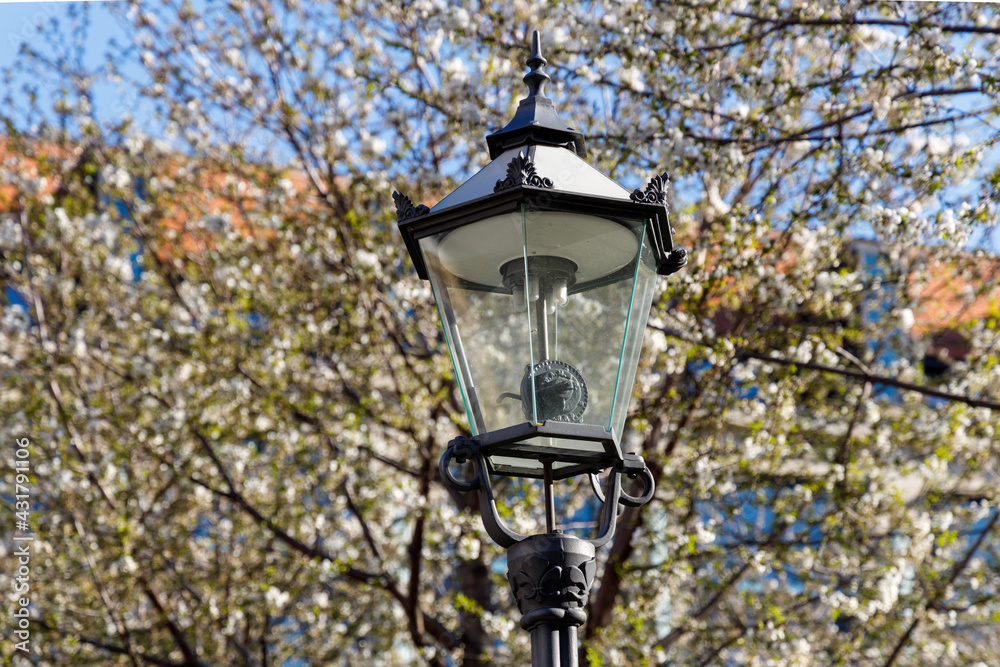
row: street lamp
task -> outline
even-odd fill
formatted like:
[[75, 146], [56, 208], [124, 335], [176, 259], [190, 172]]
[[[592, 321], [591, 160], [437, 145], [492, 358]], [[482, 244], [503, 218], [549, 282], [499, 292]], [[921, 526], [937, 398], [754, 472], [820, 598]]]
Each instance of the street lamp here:
[[[414, 205], [408, 197], [394, 192], [399, 227], [419, 276], [430, 281], [472, 433], [452, 441], [440, 461], [441, 477], [457, 491], [478, 491], [483, 522], [491, 538], [508, 551], [508, 578], [522, 615], [521, 626], [531, 632], [533, 665], [577, 665], [577, 627], [586, 621], [584, 609], [595, 572], [595, 550], [612, 539], [621, 505], [640, 506], [653, 496], [653, 477], [639, 455], [622, 453], [620, 442], [657, 275], [673, 274], [686, 263], [686, 250], [673, 246], [666, 202], [667, 175], [654, 177], [643, 190], [628, 191], [586, 163], [584, 136], [563, 123], [541, 87], [549, 80], [535, 30], [525, 81], [530, 91], [507, 126], [486, 138], [492, 162], [432, 207]], [[491, 482], [491, 475], [543, 479], [546, 533], [527, 537], [510, 529], [498, 515]], [[596, 537], [585, 540], [557, 530], [552, 481], [586, 474], [603, 505]], [[633, 496], [623, 490], [621, 475], [642, 479], [641, 495]], [[452, 472], [452, 464], [473, 463], [473, 478], [461, 479]], [[599, 473], [610, 471], [602, 485]]]

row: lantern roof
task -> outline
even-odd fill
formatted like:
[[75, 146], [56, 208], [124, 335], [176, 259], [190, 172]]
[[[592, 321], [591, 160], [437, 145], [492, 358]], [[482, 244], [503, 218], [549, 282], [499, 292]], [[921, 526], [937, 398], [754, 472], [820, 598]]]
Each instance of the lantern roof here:
[[511, 177], [511, 182], [518, 178], [520, 169], [532, 169], [539, 185], [560, 192], [593, 195], [630, 201], [630, 192], [573, 153], [564, 148], [541, 145], [528, 145], [509, 149], [500, 154], [481, 170], [430, 209], [433, 213], [493, 194], [504, 181]]
[[687, 263], [686, 249], [674, 247], [668, 217], [667, 190], [669, 179], [666, 173], [650, 178], [645, 188], [629, 191], [582, 159], [586, 154], [583, 135], [560, 120], [552, 102], [541, 93], [542, 85], [551, 78], [543, 71], [547, 61], [541, 56], [538, 31], [533, 31], [532, 52], [527, 64], [531, 69], [523, 79], [529, 88], [529, 96], [522, 100], [514, 117], [503, 129], [487, 137], [491, 162], [432, 207], [414, 203], [405, 195], [394, 191], [399, 226], [419, 276], [427, 280], [428, 274], [418, 243], [419, 238], [456, 228], [483, 219], [519, 210], [524, 204], [537, 210], [557, 211], [614, 219], [629, 217], [647, 219], [658, 274], [670, 275]]

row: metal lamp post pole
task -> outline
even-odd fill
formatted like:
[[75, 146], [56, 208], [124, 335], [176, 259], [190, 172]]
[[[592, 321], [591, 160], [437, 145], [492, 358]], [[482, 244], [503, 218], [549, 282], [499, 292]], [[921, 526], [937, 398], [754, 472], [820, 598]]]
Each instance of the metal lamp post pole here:
[[508, 548], [508, 578], [522, 615], [521, 626], [531, 634], [532, 667], [578, 667], [578, 637], [577, 628], [586, 622], [585, 606], [596, 569], [594, 545], [587, 541], [555, 531], [550, 533], [533, 536]]
[[[654, 277], [673, 274], [686, 263], [686, 250], [673, 246], [664, 173], [631, 193], [582, 160], [587, 155], [583, 134], [565, 124], [541, 89], [549, 79], [536, 30], [524, 80], [529, 90], [509, 124], [485, 138], [492, 162], [430, 209], [394, 191], [398, 224], [418, 274], [431, 282], [474, 437], [454, 438], [438, 464], [442, 480], [458, 491], [479, 493], [479, 508], [487, 533], [508, 554], [508, 579], [522, 617], [521, 626], [531, 634], [532, 667], [579, 667], [577, 628], [586, 622], [585, 608], [596, 571], [595, 552], [612, 539], [621, 506], [638, 507], [653, 498], [654, 478], [640, 456], [621, 452], [620, 440], [646, 319], [639, 314], [650, 309]], [[542, 479], [545, 493], [545, 533], [529, 536], [512, 531], [500, 518], [491, 485], [491, 475]], [[557, 530], [553, 480], [587, 474], [602, 506], [596, 537], [586, 540]], [[622, 318], [619, 326], [602, 326], [597, 333], [582, 325], [568, 328], [560, 341], [558, 307], [590, 320], [590, 304], [605, 304]], [[529, 336], [519, 395], [508, 384], [517, 368], [506, 362], [522, 311]], [[469, 320], [484, 349], [494, 348], [499, 354], [465, 356], [458, 320]], [[576, 364], [599, 370], [606, 361], [617, 365], [613, 383], [595, 371], [593, 393]], [[641, 479], [641, 494], [635, 497], [622, 490], [622, 477]], [[457, 478], [450, 466], [469, 462], [475, 470], [472, 479]], [[525, 422], [512, 410], [495, 406], [507, 398], [519, 399]], [[587, 411], [591, 395], [610, 397], [613, 405]], [[618, 291], [605, 292], [618, 283], [632, 291], [626, 306]], [[501, 308], [494, 295], [511, 301]]]

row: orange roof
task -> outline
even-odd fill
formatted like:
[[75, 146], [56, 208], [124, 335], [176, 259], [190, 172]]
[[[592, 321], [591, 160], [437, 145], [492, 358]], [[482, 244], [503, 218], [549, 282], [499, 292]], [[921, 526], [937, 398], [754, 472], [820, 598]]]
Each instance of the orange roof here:
[[1000, 259], [993, 257], [966, 257], [967, 266], [961, 271], [938, 260], [931, 265], [930, 272], [933, 277], [920, 293], [920, 310], [915, 314], [916, 328], [921, 332], [941, 330], [989, 318], [1000, 319], [1000, 292], [976, 295], [974, 285], [1000, 279]]
[[[200, 196], [189, 198], [160, 199], [156, 203], [165, 209], [158, 212], [161, 228], [178, 232], [177, 242], [163, 238], [159, 239], [157, 253], [161, 258], [172, 256], [177, 243], [184, 252], [199, 253], [212, 245], [212, 234], [189, 225], [190, 221], [209, 216], [228, 216], [234, 227], [247, 234], [253, 233], [246, 222], [244, 212], [254, 210], [259, 204], [254, 190], [260, 186], [250, 178], [234, 176], [212, 167], [204, 168], [197, 168], [197, 184]], [[48, 194], [57, 194], [63, 184], [63, 177], [67, 170], [47, 163], [53, 160], [68, 161], [74, 171], [87, 151], [81, 145], [70, 149], [48, 142], [25, 140], [22, 149], [10, 146], [14, 142], [8, 137], [0, 137], [0, 164], [29, 178], [37, 178], [41, 172], [47, 175], [43, 191]], [[17, 185], [10, 183], [0, 184], [0, 211], [16, 209]], [[289, 170], [280, 176], [289, 180], [297, 193], [306, 192], [311, 186], [305, 174]], [[169, 172], [163, 176], [175, 176], [196, 161], [191, 160], [186, 163], [179, 157], [167, 165]], [[266, 176], [262, 171], [259, 175], [263, 181]]]

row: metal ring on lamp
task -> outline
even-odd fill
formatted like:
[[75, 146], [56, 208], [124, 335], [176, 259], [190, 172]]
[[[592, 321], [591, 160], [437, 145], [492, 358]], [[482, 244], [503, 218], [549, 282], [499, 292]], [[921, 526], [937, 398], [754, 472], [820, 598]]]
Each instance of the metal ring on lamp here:
[[633, 507], [638, 507], [645, 504], [652, 499], [655, 489], [655, 481], [651, 473], [648, 468], [644, 466], [641, 472], [635, 476], [642, 476], [644, 490], [640, 496], [636, 497], [629, 494], [622, 490], [620, 496], [619, 503]]
[[471, 480], [458, 479], [450, 470], [450, 465], [453, 459], [460, 463], [464, 463], [471, 460], [472, 456], [471, 448], [464, 444], [450, 447], [444, 452], [439, 461], [439, 472], [446, 483], [456, 490], [462, 492], [469, 492], [478, 490], [481, 484], [478, 466], [474, 466], [476, 471]]

